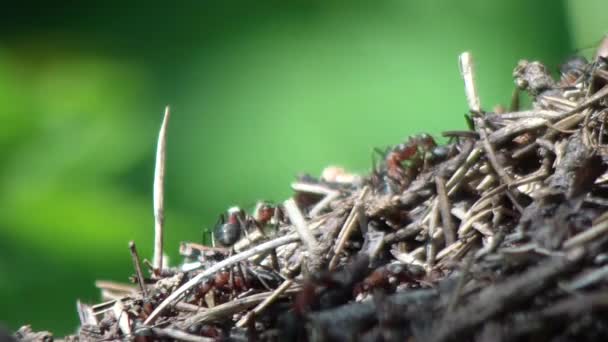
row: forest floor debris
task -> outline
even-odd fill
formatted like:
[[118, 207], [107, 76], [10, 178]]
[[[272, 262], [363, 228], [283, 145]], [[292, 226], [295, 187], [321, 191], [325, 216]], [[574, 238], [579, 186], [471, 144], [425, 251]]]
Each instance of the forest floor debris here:
[[[134, 267], [132, 284], [98, 282], [103, 302], [93, 305], [77, 303], [81, 324], [76, 334], [65, 338], [70, 341], [136, 340], [231, 341], [421, 341], [606, 340], [608, 336], [608, 133], [606, 127], [608, 111], [608, 59], [602, 47], [591, 62], [577, 56], [565, 62], [556, 81], [543, 63], [522, 61], [515, 68], [516, 95], [509, 111], [499, 108], [484, 112], [476, 88], [471, 54], [462, 54], [460, 64], [470, 111], [466, 117], [471, 130], [444, 132], [447, 142], [439, 145], [429, 134], [414, 135], [402, 143], [377, 152], [378, 161], [369, 176], [353, 175], [338, 167], [327, 168], [320, 179], [303, 175], [293, 184], [294, 196], [281, 204], [260, 203], [253, 214], [231, 207], [214, 230], [216, 247], [184, 242], [179, 249], [185, 261], [176, 267], [163, 267], [162, 256], [164, 150], [167, 120], [162, 125], [155, 185], [156, 248], [154, 262], [141, 263], [134, 243], [130, 244]], [[20, 340], [50, 340], [53, 335], [24, 326], [14, 335]], [[520, 111], [518, 97], [527, 94], [532, 106]]]

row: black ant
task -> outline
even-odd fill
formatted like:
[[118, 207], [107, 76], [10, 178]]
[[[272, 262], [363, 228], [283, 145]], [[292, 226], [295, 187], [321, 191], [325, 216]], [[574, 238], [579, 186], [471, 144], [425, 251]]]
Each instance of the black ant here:
[[225, 247], [233, 246], [240, 238], [242, 233], [247, 234], [246, 215], [244, 211], [237, 207], [231, 207], [226, 214], [222, 214], [215, 226], [213, 233], [214, 241]]
[[267, 202], [260, 202], [256, 207], [253, 216], [249, 215], [239, 207], [231, 207], [226, 214], [222, 214], [215, 226], [213, 233], [214, 241], [225, 247], [230, 247], [240, 240], [242, 236], [248, 237], [248, 233], [249, 229], [254, 227], [260, 231], [262, 235], [265, 235], [263, 229], [268, 225], [278, 225], [283, 219], [282, 211], [279, 206], [274, 206]]
[[564, 87], [570, 87], [576, 85], [581, 79], [587, 75], [591, 66], [585, 57], [576, 55], [567, 59], [565, 63], [560, 66], [560, 79], [559, 86]]

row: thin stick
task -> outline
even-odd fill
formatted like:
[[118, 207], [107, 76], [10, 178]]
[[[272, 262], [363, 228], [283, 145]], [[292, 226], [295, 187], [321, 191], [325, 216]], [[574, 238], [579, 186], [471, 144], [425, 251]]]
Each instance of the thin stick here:
[[121, 301], [116, 301], [112, 309], [113, 312], [118, 322], [118, 326], [124, 335], [131, 335], [131, 322], [123, 304]]
[[465, 92], [467, 99], [469, 108], [471, 112], [475, 113], [479, 113], [481, 109], [480, 101], [476, 87], [475, 80], [475, 74], [473, 58], [471, 52], [463, 52], [459, 57], [459, 62], [460, 72], [462, 77], [465, 84]]
[[283, 294], [292, 284], [294, 280], [287, 279], [275, 290], [274, 290], [272, 294], [265, 299], [259, 304], [250, 312], [242, 318], [236, 323], [236, 327], [240, 328], [246, 326], [252, 318], [258, 315]]
[[154, 176], [153, 193], [155, 228], [154, 248], [153, 265], [155, 269], [160, 271], [162, 269], [163, 257], [163, 238], [164, 216], [164, 184], [165, 172], [166, 150], [167, 127], [170, 116], [170, 110], [169, 106], [166, 106], [163, 121], [159, 133], [157, 146], [155, 170]]
[[586, 243], [597, 238], [599, 236], [608, 233], [608, 220], [605, 220], [582, 232], [572, 237], [564, 242], [563, 246], [566, 250]]
[[324, 195], [323, 199], [320, 201], [310, 210], [309, 215], [312, 218], [318, 216], [321, 211], [330, 203], [337, 198], [340, 194], [340, 192], [327, 187], [320, 185], [297, 182], [292, 184], [292, 189], [299, 192], [303, 192]]
[[457, 186], [470, 168], [481, 156], [481, 148], [476, 146], [477, 147], [473, 148], [462, 165], [458, 168], [447, 182], [446, 187], [449, 194], [455, 190]]
[[315, 254], [318, 246], [318, 243], [308, 226], [300, 210], [297, 206], [293, 198], [284, 202], [284, 207], [289, 218], [291, 223], [294, 225], [300, 238], [308, 251], [312, 254]]
[[337, 191], [332, 191], [328, 193], [327, 193], [324, 198], [320, 201], [311, 209], [309, 213], [310, 217], [314, 217], [318, 216], [320, 212], [326, 208], [329, 204], [337, 198], [339, 197], [340, 193]]
[[435, 232], [438, 228], [439, 212], [439, 203], [434, 200], [431, 210], [429, 214], [430, 215], [428, 227], [428, 235], [426, 245], [426, 263], [431, 267], [435, 264], [436, 251], [436, 247], [434, 239]]
[[461, 294], [462, 290], [468, 279], [471, 266], [474, 259], [474, 253], [470, 252], [466, 256], [463, 267], [461, 269], [461, 273], [456, 285], [455, 289], [453, 291], [449, 300], [445, 314], [448, 315], [453, 312], [457, 305]]
[[107, 290], [115, 292], [120, 292], [128, 294], [132, 294], [136, 292], [136, 288], [130, 284], [126, 284], [110, 281], [101, 280], [97, 280], [96, 282], [95, 280], [95, 286], [100, 289], [103, 290]]
[[437, 194], [437, 199], [439, 203], [440, 212], [442, 220], [443, 232], [445, 237], [445, 241], [446, 247], [455, 242], [456, 238], [454, 223], [451, 216], [450, 210], [450, 204], [449, 199], [447, 195], [446, 184], [444, 178], [438, 176], [435, 179]]
[[269, 241], [256, 246], [218, 262], [197, 275], [181, 286], [168, 296], [148, 317], [144, 323], [146, 325], [153, 323], [161, 312], [169, 305], [183, 295], [183, 294], [206, 278], [212, 275], [218, 271], [224, 268], [245, 260], [255, 255], [269, 251], [283, 245], [299, 241], [300, 239], [299, 234], [293, 233]]
[[132, 241], [129, 242], [129, 247], [131, 254], [134, 266], [136, 273], [137, 280], [141, 290], [144, 297], [148, 296], [147, 290], [144, 279], [138, 254], [135, 243]]
[[[263, 292], [239, 298], [233, 300], [219, 305], [189, 317], [178, 326], [181, 328], [187, 328], [192, 325], [198, 323], [205, 323], [219, 320], [224, 317], [231, 316], [255, 306], [263, 301], [263, 300], [272, 295], [273, 292]], [[293, 286], [286, 290], [286, 294], [294, 294], [301, 291], [301, 287]]]
[[79, 317], [81, 325], [82, 326], [86, 324], [93, 325], [97, 325], [98, 323], [97, 319], [93, 310], [91, 306], [84, 304], [79, 300], [77, 300], [77, 310]]
[[194, 335], [185, 332], [177, 329], [169, 328], [151, 328], [151, 332], [157, 337], [164, 337], [169, 338], [174, 340], [190, 342], [212, 342], [217, 340], [215, 338], [211, 338]]
[[329, 266], [329, 270], [333, 270], [337, 264], [339, 259], [340, 254], [356, 225], [358, 221], [359, 213], [360, 212], [359, 207], [369, 191], [369, 187], [366, 187], [362, 189], [353, 207], [349, 216], [345, 222], [339, 235], [338, 241], [335, 248], [334, 253], [330, 261]]

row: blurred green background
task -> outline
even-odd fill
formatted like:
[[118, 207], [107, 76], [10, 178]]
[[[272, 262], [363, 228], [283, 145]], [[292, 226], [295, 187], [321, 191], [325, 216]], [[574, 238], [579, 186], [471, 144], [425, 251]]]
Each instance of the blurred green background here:
[[370, 170], [372, 148], [399, 142], [410, 134], [464, 128], [463, 114], [468, 111], [457, 66], [457, 54], [468, 49], [474, 53], [483, 108], [508, 103], [513, 86], [510, 74], [519, 58], [540, 59], [555, 71], [562, 59], [581, 50], [589, 55], [605, 31], [606, 4], [599, 1], [551, 1], [374, 1], [366, 2], [328, 1], [194, 1], [175, 6], [159, 1], [136, 2], [108, 1], [78, 2], [62, 0], [1, 7], [0, 21], [0, 320], [13, 329], [30, 322], [36, 330], [50, 329], [59, 335], [73, 332], [77, 324], [76, 298], [92, 303], [98, 299], [94, 279], [125, 280], [133, 272], [126, 242], [136, 240], [142, 256], [150, 258], [153, 234], [152, 179], [156, 136], [165, 104], [171, 104], [173, 115], [169, 128], [166, 206], [166, 249], [177, 264], [177, 245], [181, 240], [202, 241], [203, 231], [213, 225], [219, 213], [231, 205], [252, 206], [258, 198], [279, 201], [290, 195], [289, 184], [300, 171], [317, 175], [328, 164], [338, 164], [360, 173]]

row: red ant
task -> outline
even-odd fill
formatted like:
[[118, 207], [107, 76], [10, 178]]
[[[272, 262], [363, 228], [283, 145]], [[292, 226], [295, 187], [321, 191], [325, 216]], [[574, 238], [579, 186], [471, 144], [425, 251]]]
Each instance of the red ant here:
[[[409, 138], [407, 142], [395, 146], [384, 151], [374, 150], [384, 158], [384, 170], [377, 171], [374, 166], [374, 178], [381, 177], [380, 181], [387, 186], [387, 192], [392, 193], [396, 193], [411, 183], [414, 178], [432, 162], [445, 158], [448, 151], [437, 144], [430, 134], [423, 133]], [[385, 174], [381, 173], [385, 170]]]
[[213, 296], [221, 302], [224, 302], [232, 298], [237, 294], [253, 289], [264, 289], [269, 291], [276, 287], [283, 279], [277, 272], [262, 266], [244, 263], [239, 263], [229, 269], [225, 269], [218, 272], [213, 276], [208, 278], [202, 282], [195, 294], [195, 301], [199, 301], [213, 289]]

